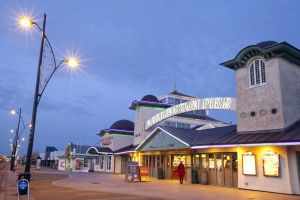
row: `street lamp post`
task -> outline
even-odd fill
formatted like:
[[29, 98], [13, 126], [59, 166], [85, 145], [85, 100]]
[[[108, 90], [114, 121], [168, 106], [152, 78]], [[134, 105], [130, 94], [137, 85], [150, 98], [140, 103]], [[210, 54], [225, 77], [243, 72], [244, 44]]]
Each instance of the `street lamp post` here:
[[25, 173], [30, 173], [31, 161], [32, 152], [33, 146], [34, 137], [35, 129], [36, 118], [38, 103], [39, 94], [40, 76], [42, 64], [42, 59], [44, 46], [45, 34], [46, 18], [46, 14], [44, 14], [42, 34], [40, 51], [39, 56], [39, 60], [37, 74], [36, 82], [34, 99], [33, 103], [33, 107], [31, 125], [29, 139], [27, 153], [25, 169]]
[[[36, 118], [38, 105], [43, 93], [51, 78], [56, 71], [60, 66], [61, 64], [66, 63], [71, 67], [74, 68], [78, 66], [79, 65], [79, 61], [75, 58], [72, 57], [61, 60], [57, 66], [56, 61], [56, 59], [51, 45], [45, 33], [46, 23], [46, 14], [44, 14], [43, 23], [42, 29], [36, 22], [35, 22], [31, 19], [24, 17], [20, 18], [19, 21], [22, 26], [26, 28], [28, 28], [33, 25], [36, 26], [41, 33], [41, 44], [40, 48], [37, 75], [35, 89], [34, 99], [33, 103], [32, 118], [30, 126], [30, 133], [28, 143], [27, 155], [26, 157], [25, 172], [27, 179], [30, 180], [30, 175], [31, 161], [33, 146], [35, 132], [36, 124]], [[43, 85], [41, 85], [42, 66], [43, 60], [44, 44], [46, 41], [47, 43], [50, 48], [53, 60], [54, 65], [54, 69], [53, 70], [49, 76], [45, 81]]]
[[18, 113], [19, 117], [18, 119], [18, 123], [16, 131], [14, 140], [13, 145], [13, 147], [11, 157], [11, 161], [10, 170], [13, 171], [14, 171], [14, 167], [16, 156], [16, 151], [18, 143], [19, 137], [19, 129], [21, 117], [21, 113], [22, 111], [20, 107], [19, 112], [12, 111], [12, 112], [17, 113]]

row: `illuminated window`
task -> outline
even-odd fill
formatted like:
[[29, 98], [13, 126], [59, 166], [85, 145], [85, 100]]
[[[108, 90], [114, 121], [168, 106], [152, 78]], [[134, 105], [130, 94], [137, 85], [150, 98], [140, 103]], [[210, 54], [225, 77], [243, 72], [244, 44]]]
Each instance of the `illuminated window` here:
[[249, 82], [250, 86], [262, 85], [263, 84], [266, 82], [265, 69], [265, 63], [260, 59], [255, 59], [249, 66]]

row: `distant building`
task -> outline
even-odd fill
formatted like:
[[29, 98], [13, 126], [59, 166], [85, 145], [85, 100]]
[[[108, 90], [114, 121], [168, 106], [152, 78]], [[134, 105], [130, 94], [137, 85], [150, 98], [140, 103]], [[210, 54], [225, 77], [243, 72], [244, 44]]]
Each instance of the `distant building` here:
[[54, 151], [58, 151], [56, 147], [52, 146], [46, 146], [45, 153], [45, 160], [48, 160], [50, 156], [50, 153]]
[[57, 156], [58, 158], [58, 170], [64, 171], [77, 172], [83, 172], [94, 171], [94, 165], [95, 159], [99, 156], [91, 155], [87, 154], [88, 150], [92, 147], [88, 145], [77, 145], [70, 142], [66, 147], [66, 149], [63, 155]]

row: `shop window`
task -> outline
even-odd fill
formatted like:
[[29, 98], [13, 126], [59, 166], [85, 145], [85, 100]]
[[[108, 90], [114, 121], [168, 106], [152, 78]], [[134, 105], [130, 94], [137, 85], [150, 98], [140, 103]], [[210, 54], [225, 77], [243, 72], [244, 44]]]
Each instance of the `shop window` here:
[[84, 159], [84, 167], [87, 168], [88, 167], [89, 159]]
[[100, 156], [100, 169], [103, 170], [104, 170], [104, 156]]
[[107, 170], [111, 170], [111, 164], [112, 166], [111, 160], [112, 162], [111, 156], [108, 156], [106, 157], [107, 159], [106, 165], [108, 166], [106, 166]]
[[249, 68], [249, 85], [252, 86], [262, 85], [262, 84], [266, 83], [265, 67], [265, 63], [260, 59], [257, 59], [250, 63]]

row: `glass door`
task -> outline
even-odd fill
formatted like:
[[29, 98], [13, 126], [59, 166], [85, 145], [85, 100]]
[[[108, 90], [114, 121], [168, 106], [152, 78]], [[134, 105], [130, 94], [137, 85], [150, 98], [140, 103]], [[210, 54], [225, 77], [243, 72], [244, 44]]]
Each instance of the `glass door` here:
[[221, 153], [217, 153], [216, 155], [215, 153], [215, 160], [216, 166], [215, 164], [216, 178], [216, 185], [224, 186], [222, 185], [224, 185], [223, 182], [224, 178], [223, 177], [224, 174], [223, 171], [224, 173], [223, 168], [223, 160], [222, 155]]
[[233, 162], [232, 166], [233, 170], [232, 169], [233, 183], [233, 187], [238, 187], [238, 160], [237, 153], [233, 153], [232, 156], [232, 164]]
[[209, 154], [208, 157], [209, 155], [208, 164], [209, 168], [208, 177], [208, 183], [212, 185], [216, 184], [215, 169], [215, 154]]
[[208, 174], [209, 170], [208, 165], [208, 154], [201, 154], [200, 159], [200, 181], [198, 181], [202, 184], [208, 184]]
[[100, 155], [100, 171], [104, 171], [105, 169], [105, 159], [104, 155]]
[[232, 155], [231, 153], [224, 153], [223, 157], [224, 161], [224, 185], [228, 187], [232, 187], [233, 174], [232, 173], [233, 168]]

